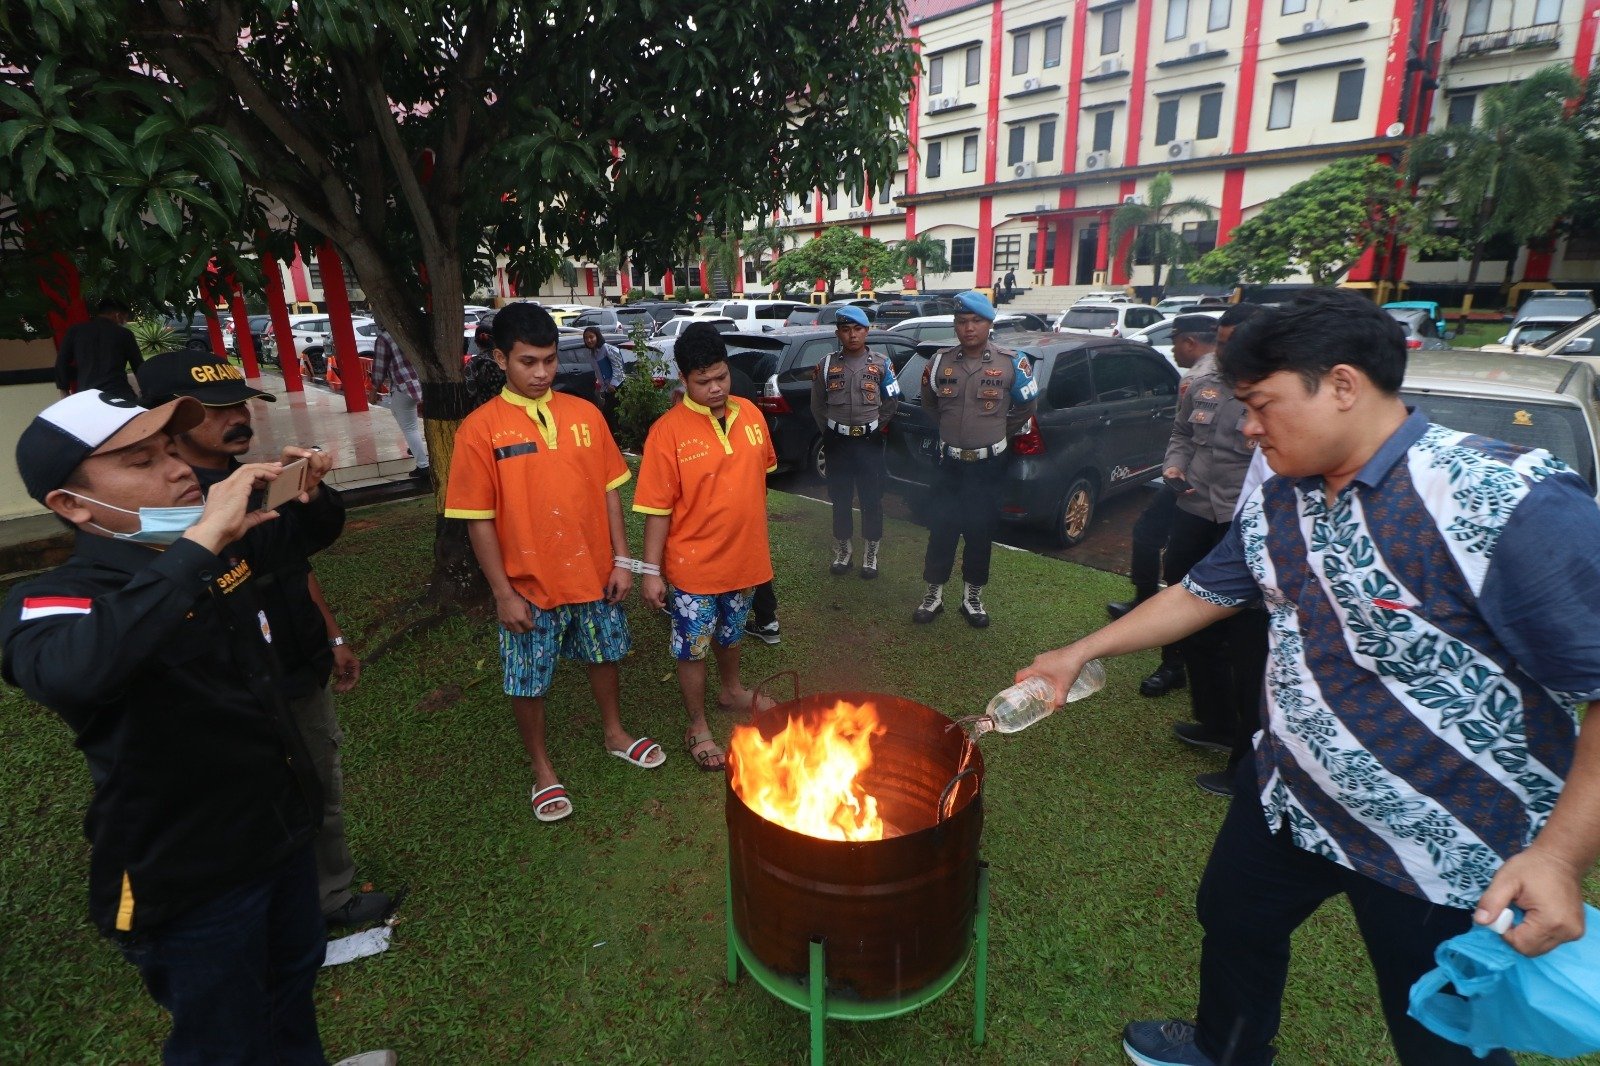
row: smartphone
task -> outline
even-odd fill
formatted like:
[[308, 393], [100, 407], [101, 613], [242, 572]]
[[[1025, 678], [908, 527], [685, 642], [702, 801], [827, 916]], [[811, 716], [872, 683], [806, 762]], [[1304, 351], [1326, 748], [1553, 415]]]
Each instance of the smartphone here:
[[294, 500], [302, 493], [307, 467], [307, 459], [303, 457], [284, 466], [279, 476], [267, 485], [263, 502], [260, 509], [271, 510]]
[[1189, 492], [1192, 488], [1191, 484], [1186, 479], [1179, 477], [1163, 477], [1163, 481], [1166, 486], [1173, 491], [1181, 494]]

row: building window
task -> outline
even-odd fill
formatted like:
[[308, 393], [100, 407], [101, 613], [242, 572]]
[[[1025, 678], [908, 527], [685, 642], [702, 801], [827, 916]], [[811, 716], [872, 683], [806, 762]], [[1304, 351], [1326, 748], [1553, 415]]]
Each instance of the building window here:
[[1157, 242], [1156, 231], [1170, 231], [1170, 226], [1161, 224], [1139, 226], [1135, 238], [1133, 263], [1137, 266], [1148, 266], [1153, 262], [1153, 252]]
[[1307, 7], [1307, 0], [1283, 0], [1282, 7], [1282, 15], [1293, 15], [1306, 13]]
[[317, 289], [322, 289], [322, 276], [320, 263], [313, 259], [306, 261], [308, 273], [308, 283], [310, 288]]
[[1188, 0], [1168, 0], [1168, 6], [1165, 35], [1165, 39], [1169, 41], [1181, 39], [1186, 36], [1189, 7]]
[[1600, 230], [1580, 225], [1574, 228], [1567, 238], [1563, 256], [1566, 261], [1588, 261], [1600, 259]]
[[863, 206], [863, 190], [855, 190], [850, 192], [849, 197], [849, 206], [852, 208], [859, 208]]
[[647, 276], [644, 268], [642, 264], [635, 262], [631, 262], [629, 272], [631, 286], [635, 288], [645, 288], [647, 284], [646, 280]]
[[1113, 110], [1105, 109], [1095, 113], [1092, 146], [1093, 151], [1109, 151], [1112, 143], [1112, 133], [1114, 118]]
[[943, 93], [944, 57], [933, 57], [929, 62], [928, 73], [928, 91], [930, 95], [939, 95]]
[[1025, 32], [1014, 35], [1013, 40], [1013, 54], [1012, 71], [1013, 75], [1026, 73], [1029, 68], [1030, 34]]
[[879, 190], [875, 202], [881, 206], [887, 206], [893, 203], [894, 195], [894, 182], [892, 178], [886, 180]]
[[603, 285], [613, 287], [618, 286], [618, 270], [612, 266], [604, 269], [603, 280]]
[[1487, 32], [1491, 15], [1492, 0], [1468, 0], [1463, 26], [1463, 36], [1471, 36]]
[[759, 277], [759, 269], [756, 261], [747, 259], [743, 264], [743, 274], [744, 282], [748, 285], [758, 283]]
[[936, 178], [941, 175], [942, 167], [942, 142], [938, 141], [928, 142], [925, 148], [925, 176], [929, 178]]
[[964, 174], [977, 171], [978, 151], [978, 135], [969, 135], [963, 138], [962, 155], [962, 167]]
[[975, 264], [975, 237], [953, 238], [950, 244], [950, 250], [949, 261], [952, 273], [970, 272], [974, 270]]
[[826, 197], [826, 205], [829, 210], [836, 210], [838, 207], [838, 190], [836, 187], [829, 190]]
[[[1044, 265], [1046, 269], [1054, 268], [1056, 264], [1056, 230], [1052, 227], [1046, 231], [1045, 261]], [[1035, 269], [1038, 262], [1037, 255], [1038, 236], [1037, 231], [1029, 234], [1025, 267], [1029, 269]]]
[[1292, 121], [1296, 84], [1294, 80], [1277, 82], [1273, 85], [1270, 100], [1267, 128], [1271, 130], [1288, 128]]
[[1040, 123], [1038, 135], [1038, 148], [1036, 158], [1037, 162], [1048, 162], [1054, 160], [1054, 147], [1057, 125], [1056, 120], [1048, 120]]
[[1178, 97], [1159, 100], [1155, 131], [1155, 144], [1159, 146], [1167, 144], [1176, 138], [1179, 104]]
[[1018, 269], [1022, 266], [1021, 260], [1022, 238], [1020, 234], [1008, 234], [994, 236], [994, 270], [999, 274]]
[[1533, 24], [1538, 25], [1554, 24], [1559, 21], [1561, 9], [1561, 0], [1535, 0]]
[[965, 59], [965, 85], [970, 86], [978, 85], [981, 79], [982, 51], [982, 46], [974, 46], [966, 50]]
[[1025, 152], [1026, 126], [1018, 125], [1010, 128], [1008, 134], [1008, 144], [1007, 161], [1008, 165], [1014, 165], [1024, 161]]
[[1364, 77], [1364, 67], [1341, 71], [1338, 76], [1332, 121], [1341, 122], [1356, 120], [1360, 114]]
[[1047, 69], [1060, 66], [1061, 62], [1062, 41], [1063, 27], [1059, 23], [1045, 28], [1044, 33], [1044, 45], [1043, 68]]
[[1122, 18], [1122, 8], [1118, 6], [1107, 10], [1102, 14], [1100, 55], [1112, 54], [1120, 51], [1120, 33]]
[[1215, 139], [1219, 134], [1222, 97], [1222, 92], [1214, 92], [1201, 95], [1199, 103], [1199, 115], [1196, 130], [1196, 140]]
[[1476, 95], [1471, 93], [1450, 96], [1448, 104], [1447, 126], [1455, 126], [1459, 125], [1470, 126], [1473, 122], [1475, 107]]
[[1218, 31], [1228, 28], [1231, 22], [1231, 0], [1210, 0], [1209, 4], [1207, 26], [1208, 31]]
[[1183, 224], [1181, 236], [1196, 258], [1215, 249], [1218, 230], [1218, 223], [1214, 219], [1196, 222], [1187, 222]]

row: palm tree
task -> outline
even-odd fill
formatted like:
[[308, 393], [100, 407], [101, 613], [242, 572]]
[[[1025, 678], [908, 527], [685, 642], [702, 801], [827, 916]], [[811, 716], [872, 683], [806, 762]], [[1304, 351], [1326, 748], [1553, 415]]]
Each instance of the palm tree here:
[[1148, 257], [1153, 268], [1153, 284], [1158, 301], [1162, 295], [1162, 274], [1165, 264], [1178, 265], [1193, 258], [1193, 248], [1172, 226], [1173, 221], [1182, 215], [1200, 215], [1208, 219], [1214, 217], [1217, 208], [1196, 196], [1172, 200], [1172, 174], [1163, 172], [1156, 175], [1147, 187], [1143, 202], [1126, 202], [1112, 215], [1109, 236], [1110, 247], [1117, 248], [1127, 234], [1134, 234], [1123, 257], [1122, 270], [1130, 272], [1136, 254]]
[[947, 274], [950, 268], [946, 255], [944, 241], [925, 232], [915, 237], [893, 242], [891, 249], [897, 263], [896, 269], [903, 274], [910, 273], [919, 276], [919, 289], [926, 289], [926, 273]]
[[563, 284], [569, 288], [569, 299], [576, 301], [576, 288], [579, 277], [579, 266], [570, 260], [563, 259], [558, 267], [558, 272]]
[[[1514, 240], [1518, 251], [1529, 240], [1547, 234], [1571, 204], [1574, 172], [1581, 149], [1580, 134], [1565, 121], [1567, 102], [1581, 94], [1582, 86], [1567, 67], [1558, 64], [1542, 68], [1518, 83], [1495, 86], [1485, 94], [1481, 120], [1469, 126], [1457, 125], [1417, 137], [1410, 146], [1406, 168], [1412, 181], [1436, 177], [1425, 201], [1437, 211], [1453, 210], [1464, 241], [1473, 247], [1467, 280], [1469, 302], [1487, 244], [1497, 239]], [[1518, 256], [1514, 251], [1507, 260], [1504, 287], [1509, 290]]]
[[743, 254], [753, 259], [756, 265], [758, 276], [764, 282], [768, 280], [770, 263], [763, 258], [768, 255], [781, 255], [784, 250], [795, 243], [795, 239], [790, 235], [778, 229], [759, 228], [745, 233], [742, 238]]
[[[698, 260], [707, 263], [713, 275], [720, 273], [730, 286], [730, 290], [741, 288], [739, 275], [741, 254], [738, 232], [730, 231], [719, 236], [708, 231], [702, 235], [698, 252]], [[713, 294], [708, 290], [705, 295], [709, 297]], [[713, 283], [708, 278], [708, 285]]]

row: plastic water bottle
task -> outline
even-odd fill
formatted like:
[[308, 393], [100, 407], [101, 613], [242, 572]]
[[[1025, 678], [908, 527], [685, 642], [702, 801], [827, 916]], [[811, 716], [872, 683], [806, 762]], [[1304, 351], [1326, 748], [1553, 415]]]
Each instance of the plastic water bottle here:
[[1031, 677], [1000, 692], [989, 703], [984, 714], [975, 722], [974, 735], [981, 735], [986, 732], [1015, 733], [1047, 716], [1062, 703], [1074, 702], [1091, 695], [1103, 687], [1106, 679], [1103, 664], [1097, 659], [1086, 663], [1063, 701], [1059, 701], [1058, 691], [1050, 681], [1040, 676]]

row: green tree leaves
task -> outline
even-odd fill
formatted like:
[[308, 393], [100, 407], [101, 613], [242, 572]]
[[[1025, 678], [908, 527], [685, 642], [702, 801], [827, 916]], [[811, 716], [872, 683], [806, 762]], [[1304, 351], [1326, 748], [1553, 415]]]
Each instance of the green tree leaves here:
[[782, 288], [803, 287], [809, 289], [816, 280], [823, 280], [830, 300], [840, 276], [848, 276], [859, 289], [867, 278], [881, 279], [894, 275], [896, 259], [885, 243], [842, 226], [833, 226], [823, 231], [822, 235], [781, 256], [768, 272]]
[[1130, 233], [1135, 235], [1123, 254], [1123, 270], [1130, 270], [1136, 258], [1148, 258], [1153, 266], [1153, 284], [1159, 296], [1162, 290], [1162, 271], [1165, 264], [1181, 264], [1193, 257], [1193, 248], [1173, 228], [1173, 221], [1186, 215], [1199, 215], [1209, 220], [1217, 212], [1214, 206], [1196, 197], [1172, 200], [1172, 175], [1163, 171], [1151, 179], [1141, 202], [1125, 203], [1112, 215], [1109, 237], [1112, 247], [1121, 247], [1123, 238]]

